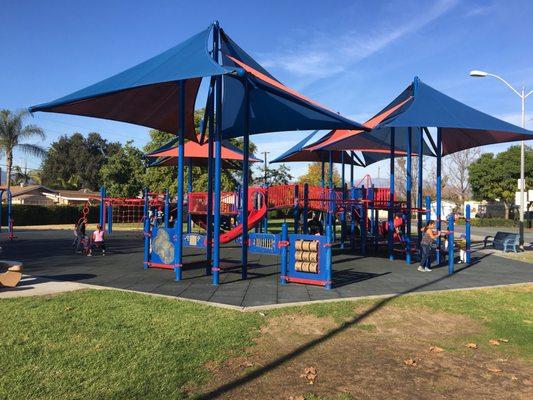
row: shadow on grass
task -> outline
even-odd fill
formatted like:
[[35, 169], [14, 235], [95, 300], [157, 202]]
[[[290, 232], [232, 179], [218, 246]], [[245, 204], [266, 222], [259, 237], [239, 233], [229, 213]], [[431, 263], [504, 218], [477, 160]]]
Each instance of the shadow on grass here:
[[408, 289], [397, 294], [383, 299], [359, 315], [345, 322], [338, 327], [331, 330], [322, 336], [311, 341], [280, 357], [264, 365], [263, 366], [219, 387], [197, 397], [199, 399], [213, 399], [222, 396], [228, 392], [254, 380], [301, 355], [319, 345], [329, 340], [366, 319], [396, 299], [411, 293], [416, 292], [442, 281], [446, 280], [457, 273], [466, 270], [473, 264], [457, 269], [453, 275], [446, 275]]

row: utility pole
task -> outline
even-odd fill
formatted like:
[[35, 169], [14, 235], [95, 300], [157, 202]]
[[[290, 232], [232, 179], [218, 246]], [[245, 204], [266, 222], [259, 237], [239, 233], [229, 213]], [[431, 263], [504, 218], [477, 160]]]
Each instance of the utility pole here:
[[265, 154], [264, 155], [264, 185], [267, 186], [268, 184], [268, 180], [267, 178], [268, 174], [267, 159], [267, 155], [270, 153], [267, 151], [265, 151], [261, 153]]

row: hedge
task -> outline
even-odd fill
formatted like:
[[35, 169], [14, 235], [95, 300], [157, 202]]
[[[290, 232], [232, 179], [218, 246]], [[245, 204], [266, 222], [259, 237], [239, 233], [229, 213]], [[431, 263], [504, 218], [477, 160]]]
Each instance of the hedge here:
[[[82, 215], [83, 205], [54, 205], [48, 206], [30, 205], [12, 204], [12, 215], [15, 226], [38, 225], [70, 224], [74, 225]], [[93, 206], [89, 208], [88, 220], [91, 224], [98, 222], [99, 214], [99, 206]], [[6, 213], [4, 206], [2, 223], [5, 225], [5, 217]]]
[[[516, 221], [511, 219], [497, 218], [471, 218], [471, 226], [480, 227], [517, 227], [518, 225]], [[460, 225], [464, 225], [465, 223], [464, 217], [455, 222]]]

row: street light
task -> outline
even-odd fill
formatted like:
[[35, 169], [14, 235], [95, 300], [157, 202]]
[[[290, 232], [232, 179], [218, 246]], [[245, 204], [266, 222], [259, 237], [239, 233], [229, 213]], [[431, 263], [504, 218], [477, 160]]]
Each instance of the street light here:
[[[524, 141], [521, 141], [521, 150], [520, 173], [520, 221], [519, 225], [520, 245], [523, 246], [524, 242], [524, 222], [525, 206], [524, 202], [525, 180], [525, 146]], [[526, 129], [525, 99], [533, 93], [533, 90], [529, 91], [526, 95], [524, 86], [523, 85], [520, 92], [516, 89], [500, 76], [483, 71], [476, 70], [472, 70], [469, 76], [476, 77], [486, 77], [488, 76], [496, 78], [502, 82], [521, 98], [521, 116], [522, 128]]]

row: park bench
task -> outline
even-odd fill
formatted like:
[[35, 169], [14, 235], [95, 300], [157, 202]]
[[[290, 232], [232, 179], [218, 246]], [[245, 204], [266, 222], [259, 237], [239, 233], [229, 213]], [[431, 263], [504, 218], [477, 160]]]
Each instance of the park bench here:
[[495, 236], [486, 236], [484, 239], [484, 248], [486, 248], [490, 241], [493, 248], [506, 252], [512, 249], [516, 254], [517, 250], [517, 246], [519, 245], [519, 235], [515, 233], [505, 232], [497, 232]]

